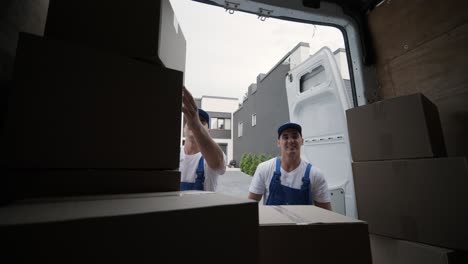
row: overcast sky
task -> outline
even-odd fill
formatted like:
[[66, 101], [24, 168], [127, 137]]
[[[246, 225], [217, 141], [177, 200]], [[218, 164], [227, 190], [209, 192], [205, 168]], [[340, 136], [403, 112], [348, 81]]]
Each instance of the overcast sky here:
[[281, 58], [301, 41], [309, 43], [312, 54], [324, 46], [328, 46], [332, 51], [344, 46], [343, 37], [339, 30], [331, 27], [317, 26], [268, 18], [264, 21], [260, 21], [256, 15], [238, 12], [231, 15], [222, 8], [187, 0], [170, 0], [176, 16], [187, 42], [185, 84], [195, 97], [208, 96], [234, 97], [241, 100], [251, 83], [255, 83], [258, 74], [268, 72]]

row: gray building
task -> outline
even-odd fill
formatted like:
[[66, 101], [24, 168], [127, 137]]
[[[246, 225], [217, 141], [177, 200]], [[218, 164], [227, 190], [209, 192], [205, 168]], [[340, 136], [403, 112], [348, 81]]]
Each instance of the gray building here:
[[[257, 82], [250, 85], [241, 105], [233, 114], [233, 157], [236, 161], [238, 166], [243, 153], [262, 154], [274, 156], [278, 156], [280, 151], [276, 144], [277, 136], [277, 128], [290, 120], [285, 82], [285, 77], [290, 70], [304, 61], [310, 56], [309, 51], [309, 44], [301, 42], [297, 45], [289, 52], [266, 74], [259, 74], [257, 78]], [[345, 84], [348, 91], [351, 90], [350, 81], [345, 79]], [[335, 57], [341, 52], [345, 53], [345, 49], [338, 49], [335, 53]], [[343, 67], [347, 70], [347, 64]]]

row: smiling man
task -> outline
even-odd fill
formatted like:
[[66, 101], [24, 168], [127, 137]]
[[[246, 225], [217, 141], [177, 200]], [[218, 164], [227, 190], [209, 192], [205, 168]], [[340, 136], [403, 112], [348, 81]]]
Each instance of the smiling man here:
[[300, 152], [304, 141], [302, 137], [302, 129], [300, 125], [295, 123], [286, 123], [278, 128], [278, 136], [277, 145], [281, 151], [281, 157], [274, 158], [259, 164], [250, 185], [248, 198], [258, 201], [260, 201], [265, 194], [264, 205], [314, 205], [326, 209], [331, 210], [330, 198], [327, 183], [321, 171], [314, 166], [301, 159]]

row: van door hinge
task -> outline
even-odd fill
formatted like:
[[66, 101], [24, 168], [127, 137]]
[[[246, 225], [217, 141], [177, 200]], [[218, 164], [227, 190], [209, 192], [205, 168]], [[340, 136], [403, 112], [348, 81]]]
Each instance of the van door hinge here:
[[225, 6], [224, 4], [225, 10], [225, 11], [229, 13], [230, 14], [234, 14], [235, 11], [239, 9], [238, 8], [240, 4], [238, 3], [231, 2], [227, 1], [225, 1]]
[[273, 12], [273, 10], [269, 10], [261, 8], [259, 8], [258, 19], [262, 20], [260, 21], [265, 21], [266, 19], [266, 18], [270, 17]]

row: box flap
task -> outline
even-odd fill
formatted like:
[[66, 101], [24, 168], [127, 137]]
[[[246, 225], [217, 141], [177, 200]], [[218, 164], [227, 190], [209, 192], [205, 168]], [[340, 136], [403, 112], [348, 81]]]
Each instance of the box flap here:
[[81, 198], [74, 200], [71, 198], [51, 200], [45, 203], [34, 202], [31, 200], [25, 203], [17, 203], [0, 208], [0, 226], [5, 225], [52, 222], [75, 220], [89, 218], [96, 218], [125, 215], [152, 213], [220, 206], [255, 203], [255, 201], [236, 198], [212, 192], [169, 192], [167, 193], [158, 193], [142, 195], [128, 195], [100, 196], [95, 197]]
[[274, 225], [307, 225], [345, 223], [360, 224], [365, 224], [365, 222], [341, 215], [315, 206], [259, 206], [259, 220], [261, 226]]

